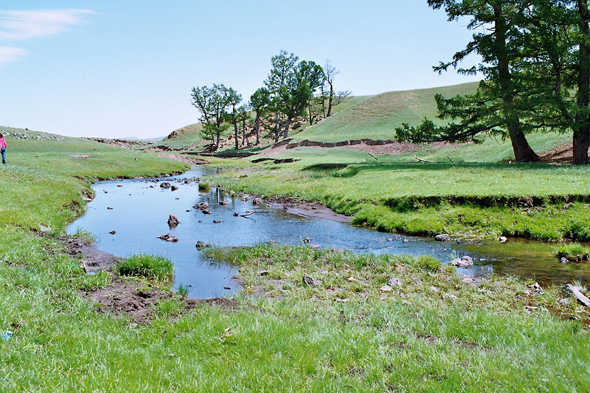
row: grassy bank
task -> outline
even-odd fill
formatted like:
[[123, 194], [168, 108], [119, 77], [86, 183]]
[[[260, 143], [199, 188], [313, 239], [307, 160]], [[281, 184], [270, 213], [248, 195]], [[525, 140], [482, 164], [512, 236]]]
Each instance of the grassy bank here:
[[[212, 257], [239, 264], [246, 291], [238, 297], [242, 307], [201, 306], [187, 313], [180, 295], [162, 299], [154, 308], [152, 325], [137, 325], [124, 317], [96, 312], [103, 306], [82, 298], [79, 291], [97, 286], [97, 275], [85, 275], [79, 260], [71, 259], [54, 236], [62, 233], [67, 223], [81, 213], [92, 181], [112, 177], [132, 177], [181, 170], [184, 166], [149, 154], [125, 151], [83, 141], [9, 141], [9, 164], [0, 168], [0, 331], [12, 331], [10, 340], [0, 340], [0, 391], [53, 392], [58, 391], [113, 392], [335, 391], [381, 392], [386, 391], [584, 391], [590, 388], [586, 375], [589, 364], [587, 328], [580, 321], [564, 320], [542, 310], [552, 307], [553, 313], [583, 320], [587, 315], [572, 299], [564, 299], [556, 289], [546, 288], [543, 295], [529, 289], [526, 283], [508, 278], [472, 286], [449, 269], [428, 258], [358, 256], [326, 250], [265, 246], [229, 251], [213, 249]], [[141, 274], [164, 261], [140, 259]], [[380, 288], [395, 276], [401, 284], [384, 293]], [[304, 286], [303, 274], [323, 281]], [[37, 232], [51, 226], [48, 235]], [[162, 275], [169, 278], [168, 267]]]
[[[238, 264], [247, 291], [265, 296], [256, 304], [273, 314], [260, 318], [259, 328], [254, 331], [245, 326], [233, 328], [226, 340], [234, 342], [238, 350], [247, 342], [261, 338], [272, 352], [272, 363], [276, 366], [297, 362], [282, 375], [295, 391], [583, 391], [590, 387], [586, 375], [590, 357], [587, 352], [588, 332], [578, 322], [562, 321], [550, 315], [545, 308], [559, 306], [565, 315], [585, 315], [582, 307], [570, 301], [558, 303], [562, 295], [555, 289], [533, 290], [525, 283], [509, 278], [495, 279], [476, 285], [455, 273], [451, 266], [437, 267], [430, 257], [377, 256], [359, 255], [328, 250], [314, 250], [309, 247], [277, 247], [262, 245], [253, 248], [210, 251], [212, 257]], [[276, 318], [284, 320], [271, 331], [266, 331], [264, 321]], [[263, 368], [270, 363], [258, 349], [254, 356]]]
[[[590, 230], [585, 223], [590, 219], [590, 186], [585, 180], [590, 173], [590, 168], [534, 164], [501, 164], [485, 162], [448, 161], [447, 155], [465, 157], [478, 147], [467, 145], [451, 150], [423, 151], [418, 153], [423, 155], [430, 154], [428, 163], [418, 163], [411, 154], [371, 157], [365, 153], [344, 149], [298, 149], [279, 156], [301, 160], [291, 164], [261, 164], [257, 167], [228, 170], [216, 176], [214, 181], [234, 190], [254, 194], [270, 196], [287, 196], [312, 201], [320, 201], [338, 212], [353, 216], [356, 224], [365, 225], [382, 230], [417, 235], [433, 235], [444, 232], [460, 237], [495, 238], [502, 236], [516, 236], [549, 241], [564, 239], [590, 241]], [[246, 172], [249, 177], [239, 177]]]

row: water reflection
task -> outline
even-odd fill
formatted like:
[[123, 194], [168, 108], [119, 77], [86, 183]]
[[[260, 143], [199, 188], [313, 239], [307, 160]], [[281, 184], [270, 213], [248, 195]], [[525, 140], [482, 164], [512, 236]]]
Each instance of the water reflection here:
[[[267, 206], [254, 206], [252, 202], [230, 197], [222, 190], [214, 187], [205, 194], [199, 191], [197, 182], [187, 180], [214, 173], [215, 168], [199, 167], [182, 175], [160, 180], [131, 180], [98, 182], [93, 187], [97, 196], [89, 205], [85, 215], [68, 227], [68, 234], [82, 228], [95, 235], [101, 249], [122, 257], [143, 253], [165, 256], [175, 262], [175, 285], [190, 286], [189, 296], [204, 298], [232, 293], [239, 286], [231, 277], [238, 273], [234, 267], [223, 264], [212, 265], [194, 245], [199, 241], [222, 246], [246, 246], [268, 241], [284, 244], [301, 244], [305, 238], [310, 238], [312, 243], [326, 247], [362, 252], [419, 255], [434, 255], [445, 263], [461, 255], [471, 255], [475, 260], [476, 266], [462, 273], [487, 276], [493, 273], [531, 277], [542, 282], [562, 282], [577, 279], [588, 282], [589, 272], [582, 266], [562, 265], [550, 256], [553, 246], [541, 243], [529, 242], [488, 243], [482, 245], [470, 244], [442, 243], [427, 239], [402, 236], [369, 230], [331, 221], [300, 216]], [[170, 230], [166, 222], [171, 213], [181, 221], [179, 226]], [[200, 202], [209, 202], [210, 216], [192, 207]], [[170, 233], [180, 240], [176, 243], [168, 243], [156, 237]], [[176, 191], [159, 187], [164, 180], [178, 187]], [[234, 213], [245, 214], [247, 210], [254, 210], [253, 214], [246, 217], [234, 216]], [[228, 203], [222, 207], [222, 200]]]

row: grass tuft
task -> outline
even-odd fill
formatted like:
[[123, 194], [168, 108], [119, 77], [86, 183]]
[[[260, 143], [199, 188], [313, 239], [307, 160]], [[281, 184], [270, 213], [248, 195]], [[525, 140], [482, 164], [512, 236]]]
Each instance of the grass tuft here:
[[571, 261], [588, 261], [590, 253], [590, 248], [582, 245], [578, 243], [571, 243], [562, 246], [557, 249], [555, 254], [559, 258], [565, 258]]
[[158, 280], [167, 281], [171, 281], [174, 275], [173, 262], [163, 257], [141, 254], [123, 260], [118, 264], [116, 265], [115, 270], [118, 275], [123, 276], [153, 278]]

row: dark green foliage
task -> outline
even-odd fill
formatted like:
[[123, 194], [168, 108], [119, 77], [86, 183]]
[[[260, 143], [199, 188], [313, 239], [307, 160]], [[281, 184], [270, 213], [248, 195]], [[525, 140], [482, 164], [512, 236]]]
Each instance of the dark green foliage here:
[[444, 8], [451, 21], [466, 16], [472, 18], [467, 28], [488, 27], [473, 34], [472, 40], [463, 51], [457, 52], [451, 62], [441, 64], [434, 69], [439, 72], [455, 67], [470, 54], [477, 53], [483, 58], [480, 64], [467, 69], [459, 69], [459, 73], [470, 74], [481, 73], [484, 77], [476, 94], [450, 98], [436, 97], [440, 118], [450, 121], [448, 125], [438, 126], [428, 119], [416, 128], [404, 123], [398, 130], [398, 140], [416, 142], [478, 140], [478, 135], [484, 133], [511, 138], [516, 161], [534, 161], [538, 158], [528, 144], [524, 134], [538, 130], [573, 131], [573, 152], [574, 164], [588, 164], [588, 150], [590, 143], [590, 15], [587, 0], [538, 0], [534, 2], [503, 0], [493, 2], [481, 0], [429, 0], [428, 4], [435, 9]]

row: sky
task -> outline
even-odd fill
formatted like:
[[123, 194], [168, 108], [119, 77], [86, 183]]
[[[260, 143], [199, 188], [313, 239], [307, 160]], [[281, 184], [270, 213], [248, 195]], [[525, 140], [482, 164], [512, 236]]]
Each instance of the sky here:
[[451, 59], [454, 53], [464, 48], [473, 33], [466, 29], [467, 21], [449, 22], [444, 11], [428, 8], [426, 0], [231, 0], [24, 0], [16, 1], [0, 0], [0, 126], [18, 127], [70, 136], [131, 137], [150, 138], [164, 136], [174, 130], [198, 121], [199, 113], [191, 104], [192, 87], [222, 83], [237, 90], [246, 100], [264, 81], [270, 70], [270, 58], [283, 50], [322, 65], [328, 60], [341, 72], [335, 79], [336, 90], [350, 90], [356, 96], [451, 85], [478, 80], [449, 71], [440, 75], [432, 71], [432, 66]]

